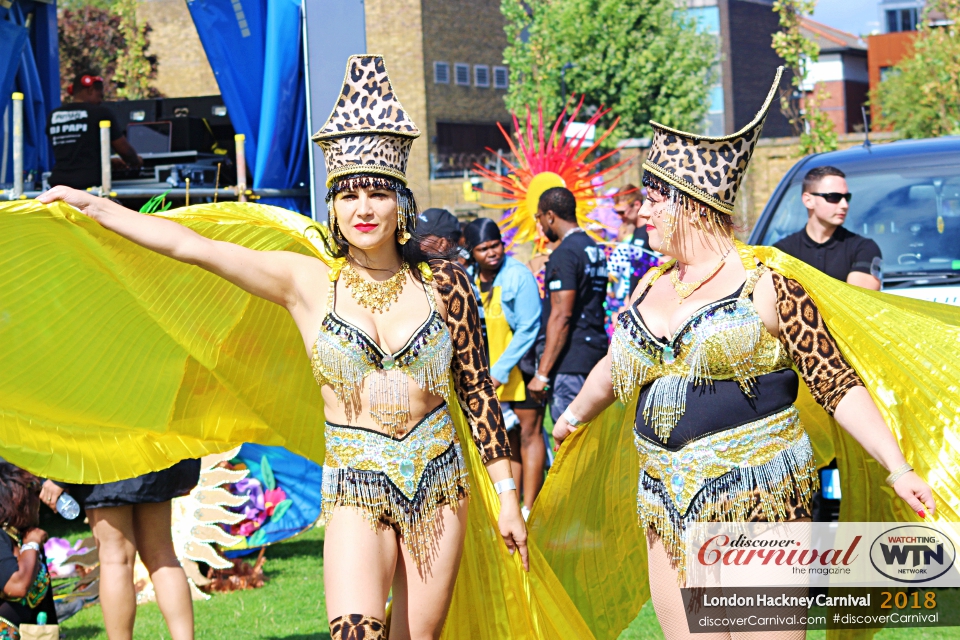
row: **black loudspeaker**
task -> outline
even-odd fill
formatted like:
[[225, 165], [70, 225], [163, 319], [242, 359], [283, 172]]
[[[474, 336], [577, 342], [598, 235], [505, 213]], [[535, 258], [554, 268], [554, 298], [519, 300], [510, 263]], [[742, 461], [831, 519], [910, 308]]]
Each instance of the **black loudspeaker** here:
[[163, 119], [180, 118], [186, 117], [204, 119], [212, 126], [231, 124], [222, 96], [209, 96], [178, 98], [165, 98], [161, 100], [159, 117]]
[[155, 122], [160, 114], [160, 99], [154, 99], [123, 101], [104, 102], [103, 106], [107, 107], [113, 114], [121, 131], [126, 132], [128, 123]]
[[196, 117], [180, 117], [170, 118], [164, 117], [162, 120], [170, 122], [172, 126], [170, 151], [174, 152], [183, 151], [197, 151], [203, 153], [212, 153], [216, 141], [211, 133], [204, 124], [202, 118]]

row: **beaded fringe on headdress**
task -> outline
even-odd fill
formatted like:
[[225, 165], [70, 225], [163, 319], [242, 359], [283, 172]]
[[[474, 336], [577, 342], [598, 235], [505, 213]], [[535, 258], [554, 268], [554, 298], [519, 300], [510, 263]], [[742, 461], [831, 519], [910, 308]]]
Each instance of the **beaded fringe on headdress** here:
[[335, 506], [357, 507], [372, 526], [395, 523], [418, 569], [422, 571], [427, 570], [436, 542], [436, 521], [440, 508], [448, 504], [455, 513], [459, 507], [459, 500], [468, 494], [467, 475], [459, 443], [452, 443], [446, 452], [428, 462], [415, 495], [411, 500], [382, 472], [342, 468], [324, 467], [322, 484], [324, 524]]
[[335, 239], [343, 238], [337, 227], [336, 219], [334, 213], [334, 201], [337, 194], [344, 191], [354, 191], [360, 189], [385, 189], [393, 191], [397, 194], [398, 218], [398, 237], [402, 237], [405, 232], [412, 234], [416, 226], [417, 215], [415, 199], [411, 190], [398, 180], [378, 175], [362, 174], [354, 174], [336, 181], [327, 192], [326, 198], [329, 229]]
[[[664, 210], [663, 218], [665, 227], [660, 247], [661, 251], [669, 249], [678, 231], [679, 220], [684, 219], [690, 222], [692, 226], [701, 232], [724, 236], [728, 235], [732, 237], [729, 216], [722, 213], [660, 179], [651, 173], [645, 170], [642, 180], [642, 184], [649, 189], [654, 189], [667, 199], [667, 205]], [[682, 236], [679, 241], [684, 242]]]

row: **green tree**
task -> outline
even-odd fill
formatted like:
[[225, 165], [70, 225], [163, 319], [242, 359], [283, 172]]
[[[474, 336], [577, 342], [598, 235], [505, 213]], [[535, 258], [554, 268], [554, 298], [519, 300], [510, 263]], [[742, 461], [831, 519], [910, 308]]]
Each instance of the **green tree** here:
[[149, 44], [147, 38], [149, 26], [139, 24], [136, 16], [137, 0], [115, 0], [112, 11], [120, 18], [121, 32], [127, 45], [121, 50], [117, 59], [115, 80], [118, 87], [117, 94], [122, 99], [142, 99], [158, 96], [157, 90], [151, 86], [151, 81], [157, 76], [157, 57], [146, 55]]
[[804, 155], [836, 150], [838, 139], [832, 121], [820, 106], [831, 96], [820, 86], [805, 95], [801, 87], [811, 65], [819, 60], [819, 45], [805, 37], [801, 29], [801, 17], [812, 14], [817, 0], [776, 0], [772, 9], [778, 13], [781, 30], [773, 35], [772, 46], [791, 72], [791, 88], [780, 91], [781, 111], [793, 127], [795, 134], [800, 137], [800, 154]]
[[[149, 54], [149, 23], [144, 23], [135, 31], [129, 27], [129, 18], [116, 11], [121, 2], [115, 0], [74, 0], [62, 4], [58, 14], [58, 27], [62, 96], [66, 101], [68, 88], [77, 74], [91, 71], [106, 77], [105, 90], [107, 100], [141, 97], [158, 97], [161, 93], [148, 84], [156, 77], [158, 66], [157, 56]], [[131, 94], [126, 87], [129, 75], [128, 69], [132, 60], [134, 67], [137, 94]], [[124, 0], [129, 5], [135, 6], [135, 2]], [[145, 73], [146, 89], [143, 81]]]
[[697, 31], [695, 23], [670, 0], [502, 0], [501, 9], [506, 19], [505, 30], [509, 42], [503, 57], [510, 70], [510, 87], [506, 99], [507, 109], [520, 114], [541, 104], [548, 121], [558, 115], [563, 107], [561, 80], [565, 66], [566, 100], [570, 103], [573, 94], [584, 95], [588, 112], [602, 105], [610, 109], [606, 125], [619, 116], [620, 124], [607, 143], [612, 144], [621, 138], [650, 136], [652, 131], [648, 123], [651, 119], [673, 127], [696, 131], [702, 130], [709, 101], [708, 96], [718, 49], [715, 38]]
[[960, 0], [938, 0], [929, 3], [920, 24], [912, 55], [901, 60], [880, 84], [873, 89], [870, 95], [871, 104], [878, 106], [880, 124], [894, 129], [907, 138], [935, 137], [947, 135], [960, 135]]

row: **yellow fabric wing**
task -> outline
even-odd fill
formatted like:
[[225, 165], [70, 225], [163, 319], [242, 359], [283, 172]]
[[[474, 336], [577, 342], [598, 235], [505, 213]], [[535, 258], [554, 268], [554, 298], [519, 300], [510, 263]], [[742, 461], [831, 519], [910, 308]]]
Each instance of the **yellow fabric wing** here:
[[[783, 275], [801, 283], [814, 300], [848, 362], [857, 370], [901, 445], [907, 459], [934, 488], [937, 502], [936, 519], [956, 523], [960, 509], [960, 448], [960, 361], [956, 358], [960, 341], [960, 309], [861, 289], [836, 280], [771, 247], [740, 247], [746, 263], [757, 259]], [[632, 434], [635, 408], [614, 404], [591, 423], [580, 428], [562, 448], [529, 520], [530, 535], [537, 540], [548, 563], [596, 638], [615, 638], [631, 623], [648, 597], [644, 534], [637, 524], [636, 495], [639, 469]], [[841, 519], [847, 521], [915, 521], [919, 520], [884, 483], [886, 472], [819, 406], [802, 384], [797, 404], [820, 465], [837, 457], [842, 489]], [[865, 633], [830, 631], [830, 635], [855, 636]]]
[[[250, 295], [214, 275], [151, 252], [125, 240], [66, 205], [25, 201], [0, 205], [0, 431], [0, 456], [39, 475], [75, 483], [109, 482], [168, 467], [180, 459], [229, 450], [243, 442], [283, 446], [322, 464], [324, 406], [299, 334], [285, 309]], [[451, 639], [552, 638], [591, 638], [591, 633], [531, 540], [531, 573], [522, 572], [519, 558], [510, 556], [498, 532], [499, 503], [455, 397], [447, 398], [464, 450], [472, 488], [466, 545], [444, 636]], [[331, 262], [314, 221], [283, 209], [249, 204], [197, 205], [161, 214], [206, 236], [260, 250], [296, 251]]]
[[[252, 296], [215, 275], [143, 249], [105, 229], [67, 205], [26, 201], [0, 206], [0, 340], [4, 346], [0, 374], [0, 439], [3, 457], [39, 475], [69, 482], [98, 483], [129, 477], [169, 466], [180, 459], [225, 451], [245, 441], [284, 446], [314, 460], [322, 460], [322, 403], [297, 329], [283, 308]], [[164, 215], [206, 236], [264, 250], [286, 250], [322, 256], [306, 217], [272, 207], [228, 203], [178, 209]]]

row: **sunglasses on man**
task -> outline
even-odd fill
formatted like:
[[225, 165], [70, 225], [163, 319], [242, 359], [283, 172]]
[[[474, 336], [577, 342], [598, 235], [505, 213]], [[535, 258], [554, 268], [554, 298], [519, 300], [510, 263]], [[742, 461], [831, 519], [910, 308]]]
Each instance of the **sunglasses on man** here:
[[843, 198], [849, 203], [852, 199], [852, 193], [847, 192], [847, 193], [832, 192], [828, 193], [815, 193], [811, 192], [811, 195], [823, 197], [829, 204], [838, 204]]

